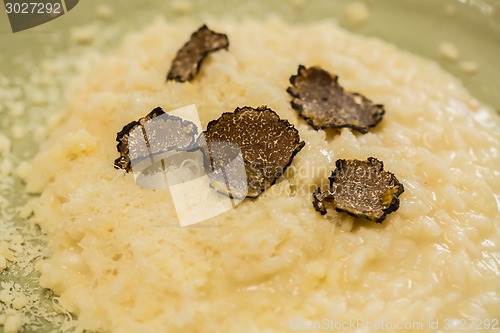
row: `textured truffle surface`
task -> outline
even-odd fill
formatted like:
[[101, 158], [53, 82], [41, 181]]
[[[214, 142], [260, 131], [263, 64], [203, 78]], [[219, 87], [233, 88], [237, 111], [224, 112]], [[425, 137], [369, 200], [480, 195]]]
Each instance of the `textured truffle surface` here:
[[[272, 110], [264, 106], [256, 108], [246, 106], [237, 109], [233, 112], [224, 114], [218, 119], [210, 122], [204, 134], [210, 156], [211, 170], [216, 171], [231, 163], [240, 151], [245, 165], [247, 184], [239, 184], [238, 187], [248, 186], [247, 197], [255, 198], [276, 182], [290, 164], [293, 158], [302, 148], [305, 144], [300, 138], [298, 131], [286, 120], [282, 119]], [[221, 144], [228, 143], [232, 146], [226, 145], [220, 149], [213, 149], [215, 144]]]
[[207, 57], [209, 53], [222, 49], [227, 49], [229, 45], [229, 40], [227, 35], [215, 32], [211, 30], [205, 25], [203, 25], [195, 32], [191, 36], [190, 40], [184, 44], [182, 48], [177, 52], [167, 76], [167, 80], [174, 80], [178, 82], [184, 82], [192, 80], [198, 73], [203, 60]]
[[330, 183], [330, 189], [323, 193], [318, 188], [313, 194], [315, 208], [323, 214], [327, 213], [323, 202], [330, 202], [338, 212], [345, 212], [356, 217], [364, 217], [372, 221], [381, 223], [385, 218], [387, 214], [396, 211], [399, 207], [399, 195], [404, 192], [404, 187], [391, 172], [384, 171], [383, 162], [370, 156], [366, 161], [340, 159], [336, 161], [336, 168], [329, 177]]
[[376, 104], [361, 94], [346, 92], [342, 86], [338, 83], [338, 76], [333, 75], [317, 66], [307, 68], [301, 65], [298, 69], [298, 74], [291, 77], [290, 82], [294, 85], [286, 90], [293, 98], [291, 102], [292, 107], [315, 129], [326, 128], [337, 128], [348, 127], [363, 133], [367, 133], [370, 128], [378, 124], [382, 119], [385, 112], [382, 105]]
[[190, 121], [184, 120], [179, 117], [165, 113], [162, 108], [157, 107], [144, 117], [125, 125], [121, 131], [117, 133], [116, 142], [118, 140], [117, 149], [121, 156], [114, 161], [115, 168], [123, 169], [128, 172], [132, 171], [133, 165], [149, 159], [148, 167], [160, 159], [164, 153], [174, 150], [181, 151], [189, 149], [194, 143], [198, 130], [196, 125]]

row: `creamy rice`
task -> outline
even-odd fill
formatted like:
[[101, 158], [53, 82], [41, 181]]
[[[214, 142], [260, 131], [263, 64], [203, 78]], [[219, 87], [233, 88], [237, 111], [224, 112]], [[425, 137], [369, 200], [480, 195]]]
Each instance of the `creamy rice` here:
[[[142, 31], [126, 37], [118, 51], [94, 60], [70, 88], [68, 103], [61, 120], [52, 124], [52, 133], [32, 163], [19, 168], [29, 191], [42, 194], [30, 204], [36, 220], [49, 235], [52, 257], [44, 262], [41, 283], [59, 294], [62, 307], [78, 315], [80, 328], [128, 332], [282, 332], [307, 326], [306, 320], [339, 322], [352, 320], [391, 322], [393, 332], [399, 322], [423, 322], [423, 328], [414, 325], [414, 331], [428, 331], [428, 322], [439, 320], [442, 329], [447, 318], [500, 319], [499, 251], [500, 138], [498, 117], [478, 103], [459, 83], [436, 64], [413, 56], [381, 41], [353, 35], [328, 22], [292, 26], [275, 19], [261, 22], [207, 22], [212, 29], [229, 34], [230, 49], [212, 54], [204, 64], [199, 75], [191, 84], [165, 83], [165, 76], [174, 54], [199, 24], [191, 22], [169, 24], [159, 19]], [[168, 110], [195, 103], [203, 125], [236, 107], [267, 105], [296, 126], [306, 144], [286, 173], [267, 193], [207, 222], [188, 228], [176, 228], [176, 214], [168, 193], [137, 187], [132, 176], [112, 168], [116, 157], [115, 134], [127, 123], [142, 117], [158, 105]], [[380, 225], [333, 211], [323, 218], [311, 205], [311, 189], [325, 181], [338, 158], [364, 158], [375, 156], [405, 185], [400, 208]], [[383, 121], [366, 136], [344, 129], [339, 132], [311, 130], [292, 108], [285, 90], [298, 65], [318, 65], [340, 76], [340, 83], [348, 90], [360, 92], [387, 108]], [[375, 331], [364, 325], [358, 332]]]

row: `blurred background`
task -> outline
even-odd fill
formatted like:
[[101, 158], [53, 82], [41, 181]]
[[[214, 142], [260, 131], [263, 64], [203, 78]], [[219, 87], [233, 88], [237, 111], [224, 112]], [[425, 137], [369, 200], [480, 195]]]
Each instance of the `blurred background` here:
[[[184, 17], [229, 16], [233, 17], [279, 15], [293, 22], [305, 22], [331, 18], [337, 20], [341, 26], [358, 33], [381, 38], [411, 52], [439, 61], [444, 68], [460, 78], [478, 99], [500, 109], [500, 96], [497, 82], [500, 78], [500, 67], [497, 62], [500, 57], [500, 0], [367, 0], [359, 1], [337, 0], [258, 0], [254, 1], [234, 0], [180, 0], [158, 1], [146, 0], [139, 2], [131, 0], [112, 1], [86, 0], [79, 2], [75, 8], [64, 15], [41, 26], [12, 34], [5, 11], [0, 11], [1, 74], [6, 75], [19, 75], [25, 61], [68, 51], [69, 47], [67, 37], [75, 28], [91, 25], [100, 25], [93, 31], [98, 35], [103, 33], [102, 28], [113, 26], [121, 33], [138, 28], [160, 15], [172, 20], [180, 19]], [[442, 45], [443, 41], [450, 43], [458, 50], [458, 59], [446, 59], [440, 56], [440, 46], [446, 50], [449, 44]], [[111, 47], [119, 41], [112, 38], [95, 47]], [[472, 62], [478, 66], [476, 71]]]

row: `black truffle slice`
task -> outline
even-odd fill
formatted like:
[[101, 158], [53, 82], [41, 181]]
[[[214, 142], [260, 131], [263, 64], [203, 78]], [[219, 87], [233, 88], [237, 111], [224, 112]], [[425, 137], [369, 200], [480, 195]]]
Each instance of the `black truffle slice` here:
[[[282, 119], [272, 109], [262, 106], [257, 109], [248, 106], [240, 108], [236, 108], [234, 112], [223, 114], [220, 118], [209, 123], [206, 132], [199, 138], [206, 141], [199, 146], [206, 146], [205, 155], [209, 161], [207, 171], [215, 182], [212, 186], [221, 192], [233, 197], [239, 197], [239, 193], [245, 193], [247, 197], [256, 198], [264, 191], [273, 185], [291, 163], [293, 158], [302, 148], [305, 144], [300, 138], [297, 129], [286, 120]], [[242, 159], [245, 174], [243, 178], [234, 174], [238, 165], [233, 162], [238, 159], [238, 154]], [[224, 177], [217, 176], [224, 169]]]
[[229, 41], [227, 35], [215, 32], [211, 30], [205, 25], [203, 25], [195, 32], [191, 36], [190, 40], [184, 44], [182, 48], [178, 51], [169, 71], [167, 77], [167, 81], [172, 80], [179, 82], [184, 82], [192, 80], [199, 71], [201, 65], [206, 56], [210, 53], [222, 49], [227, 49], [229, 45]]
[[[121, 156], [115, 160], [114, 165], [116, 169], [123, 169], [128, 172], [132, 171], [132, 167], [137, 170], [145, 170], [156, 162], [160, 161], [164, 154], [170, 151], [184, 151], [189, 149], [195, 142], [196, 136], [198, 132], [197, 126], [193, 123], [176, 116], [165, 113], [162, 108], [157, 107], [144, 117], [125, 125], [121, 131], [117, 133], [117, 149]], [[140, 164], [146, 165], [140, 168]]]
[[375, 222], [380, 223], [385, 219], [387, 214], [396, 211], [399, 207], [399, 197], [404, 191], [404, 187], [391, 172], [384, 171], [383, 162], [370, 156], [366, 161], [340, 159], [336, 161], [336, 168], [329, 177], [330, 183], [330, 189], [322, 193], [320, 188], [316, 189], [313, 194], [313, 204], [317, 211], [324, 215], [326, 212], [325, 202], [331, 203], [336, 210], [340, 212], [346, 212], [351, 215], [357, 217], [364, 217]]
[[369, 99], [358, 93], [352, 93], [344, 91], [343, 87], [338, 83], [338, 76], [333, 75], [319, 67], [316, 66], [308, 68], [300, 65], [298, 69], [298, 74], [291, 76], [290, 81], [293, 86], [288, 88], [287, 91], [293, 98], [291, 102], [292, 108], [299, 112], [299, 115], [306, 120], [314, 129], [348, 127], [363, 133], [367, 133], [370, 128], [378, 124], [382, 119], [385, 112], [383, 106], [379, 104], [375, 104]]

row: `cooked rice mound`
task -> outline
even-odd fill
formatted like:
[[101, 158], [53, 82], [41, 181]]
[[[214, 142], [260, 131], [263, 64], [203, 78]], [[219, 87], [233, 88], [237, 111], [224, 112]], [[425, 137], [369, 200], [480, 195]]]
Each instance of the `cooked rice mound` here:
[[[30, 205], [34, 218], [49, 236], [52, 256], [44, 262], [41, 284], [59, 294], [61, 305], [78, 316], [80, 328], [124, 332], [283, 332], [327, 319], [336, 322], [355, 320], [392, 322], [394, 332], [400, 322], [423, 322], [423, 330], [416, 326], [413, 331], [427, 331], [427, 322], [454, 318], [500, 318], [499, 250], [500, 234], [500, 118], [469, 95], [458, 80], [433, 63], [400, 50], [380, 40], [358, 36], [345, 31], [329, 21], [294, 26], [275, 19], [260, 21], [207, 21], [212, 29], [229, 34], [230, 50], [213, 53], [205, 61], [196, 79], [187, 83], [165, 82], [165, 75], [175, 54], [201, 22], [168, 23], [157, 19], [145, 29], [127, 36], [115, 53], [95, 56], [69, 87], [67, 107], [34, 161], [19, 168], [30, 192], [41, 194]], [[112, 167], [117, 156], [115, 137], [122, 127], [160, 105], [166, 111], [195, 103], [203, 126], [237, 107], [266, 105], [296, 126], [306, 144], [277, 183], [256, 200], [246, 200], [234, 209], [192, 227], [180, 228], [169, 192], [138, 187], [132, 175]], [[406, 188], [399, 208], [380, 225], [333, 211], [323, 217], [313, 209], [311, 193], [318, 185], [325, 184], [338, 158], [363, 160], [371, 156], [383, 161], [386, 170], [393, 172]], [[382, 122], [363, 136], [348, 129], [314, 131], [291, 107], [286, 89], [299, 64], [321, 67], [338, 75], [346, 90], [359, 92], [377, 103], [384, 104], [386, 112]]]

